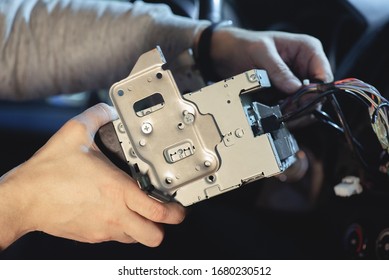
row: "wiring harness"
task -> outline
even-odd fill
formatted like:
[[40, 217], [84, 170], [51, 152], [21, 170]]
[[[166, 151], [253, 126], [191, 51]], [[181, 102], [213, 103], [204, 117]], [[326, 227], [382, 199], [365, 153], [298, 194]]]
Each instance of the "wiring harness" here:
[[[383, 163], [379, 166], [379, 170], [389, 175], [389, 123], [388, 119], [389, 103], [380, 93], [375, 87], [360, 80], [355, 78], [349, 78], [329, 83], [311, 83], [307, 80], [304, 81], [304, 86], [293, 95], [283, 100], [280, 106], [281, 110], [285, 111], [283, 116], [277, 120], [280, 122], [289, 122], [308, 114], [312, 115], [318, 120], [334, 128], [344, 134], [348, 144], [365, 168], [371, 169], [371, 165], [367, 164], [363, 155], [363, 147], [354, 136], [346, 119], [337, 98], [340, 95], [347, 95], [352, 97], [367, 108], [370, 119], [371, 126], [383, 150], [381, 156]], [[332, 117], [322, 109], [325, 102], [329, 102], [332, 106], [338, 118], [338, 122], [334, 121]]]

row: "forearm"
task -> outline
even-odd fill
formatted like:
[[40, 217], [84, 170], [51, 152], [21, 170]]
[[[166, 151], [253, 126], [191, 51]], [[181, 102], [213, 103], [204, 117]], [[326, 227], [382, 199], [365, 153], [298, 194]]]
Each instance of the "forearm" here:
[[0, 98], [21, 99], [40, 97], [58, 93], [67, 93], [108, 87], [114, 82], [128, 75], [137, 58], [144, 52], [160, 45], [168, 60], [187, 48], [192, 47], [195, 37], [208, 22], [200, 22], [173, 15], [168, 7], [162, 5], [139, 3], [134, 4], [119, 2], [89, 1], [77, 1], [61, 0], [44, 2], [39, 0], [13, 1], [12, 8], [0, 14], [0, 63], [2, 70], [0, 74]]

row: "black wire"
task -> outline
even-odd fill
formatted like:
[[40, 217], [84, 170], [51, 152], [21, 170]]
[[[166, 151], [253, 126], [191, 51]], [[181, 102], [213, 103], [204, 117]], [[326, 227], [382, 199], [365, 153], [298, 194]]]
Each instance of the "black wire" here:
[[[332, 89], [319, 94], [320, 95], [304, 106], [294, 111], [284, 115], [280, 119], [279, 117], [279, 122], [286, 122], [298, 118], [309, 110], [310, 110], [325, 98], [329, 96], [330, 97], [330, 101], [336, 113], [341, 124], [343, 133], [345, 136], [347, 143], [351, 150], [366, 169], [370, 169], [361, 153], [363, 150], [363, 148], [355, 138], [352, 133], [347, 121], [335, 95], [339, 93], [346, 92], [351, 96], [362, 102], [364, 105], [369, 106], [360, 96], [350, 91], [346, 91], [341, 89], [335, 88], [337, 89]], [[330, 119], [327, 118], [326, 122], [334, 127], [334, 122]]]
[[379, 110], [384, 107], [388, 107], [389, 109], [389, 103], [386, 102], [384, 103], [379, 104], [375, 110], [374, 111], [372, 115], [372, 117], [371, 122], [374, 124], [375, 123], [378, 116]]
[[327, 124], [332, 127], [339, 132], [344, 133], [343, 127], [342, 129], [338, 124], [336, 124], [333, 120], [326, 112], [319, 110], [315, 110], [312, 112], [315, 118], [324, 123]]
[[[301, 107], [298, 109], [285, 115], [279, 119], [281, 123], [282, 122], [285, 122], [296, 118], [310, 109], [315, 105], [319, 103], [325, 97], [329, 95], [333, 95], [341, 93], [345, 93], [350, 96], [352, 97], [364, 105], [368, 108], [370, 107], [370, 103], [368, 101], [358, 94], [352, 91], [343, 89], [335, 88], [332, 89], [321, 93], [317, 92], [310, 92], [306, 94], [318, 94], [318, 97], [303, 107]], [[300, 90], [295, 94], [299, 93], [298, 94], [297, 98], [293, 98], [291, 101], [285, 102], [279, 106], [282, 110], [287, 104], [290, 104], [290, 102], [294, 102], [304, 95], [303, 95], [301, 90]], [[385, 104], [388, 104], [385, 106], [389, 106], [389, 104], [388, 103], [383, 103], [382, 107]]]
[[[291, 103], [296, 101], [297, 100], [304, 94], [319, 93], [317, 90], [313, 91], [310, 91], [304, 86], [298, 90], [291, 96], [287, 98], [279, 105], [281, 110], [282, 110], [288, 105]], [[309, 92], [307, 92], [308, 90]]]
[[362, 103], [368, 108], [369, 108], [371, 103], [360, 95], [350, 90], [339, 89], [343, 92], [346, 93], [351, 96], [353, 97]]
[[[342, 89], [335, 85], [334, 88], [323, 91], [320, 91], [317, 87], [314, 91], [313, 88], [302, 87], [297, 91], [290, 97], [286, 99], [279, 105], [281, 110], [282, 110], [288, 105], [299, 100], [302, 96], [305, 96], [309, 94], [317, 94], [324, 93], [330, 90], [335, 89], [336, 89], [353, 97], [363, 104], [368, 107], [370, 107], [370, 102], [360, 95], [348, 89]], [[334, 92], [335, 94], [340, 92]], [[319, 85], [321, 84], [316, 84]]]
[[[332, 88], [332, 89], [319, 93], [317, 97], [310, 102], [292, 112], [287, 113], [278, 119], [279, 122], [287, 122], [297, 118], [308, 112], [308, 111], [312, 113], [312, 108], [329, 96], [329, 100], [335, 111], [341, 125], [336, 124], [328, 114], [323, 112], [324, 111], [313, 110], [313, 114], [321, 121], [329, 125], [345, 135], [346, 141], [350, 149], [367, 171], [368, 170], [375, 171], [367, 163], [362, 153], [364, 153], [364, 148], [354, 137], [338, 101], [335, 95], [341, 93], [346, 93], [363, 104], [367, 107], [370, 107], [370, 103], [360, 95], [350, 90], [337, 88]], [[372, 116], [372, 122], [375, 122], [380, 109], [384, 107], [389, 107], [389, 103], [386, 102], [379, 105], [374, 112]], [[294, 102], [304, 95], [302, 90], [299, 90], [297, 98], [291, 98]], [[306, 94], [311, 94], [316, 92], [310, 92]]]
[[[344, 134], [344, 129], [334, 122], [332, 118], [325, 112], [320, 110], [314, 110], [313, 113], [314, 117], [325, 124], [326, 124], [333, 128], [342, 134]], [[356, 138], [352, 136], [351, 138], [355, 146], [362, 152], [364, 152], [364, 149], [362, 145]]]
[[354, 150], [355, 148], [352, 142], [351, 136], [352, 137], [350, 128], [349, 128], [347, 120], [346, 120], [343, 112], [336, 97], [333, 94], [330, 98], [330, 103], [331, 103], [338, 118], [343, 128], [346, 139], [351, 149]]
[[[343, 134], [351, 151], [356, 157], [365, 169], [370, 171], [373, 174], [378, 172], [378, 167], [374, 168], [367, 164], [364, 156], [365, 152], [363, 147], [358, 140], [354, 137], [338, 101], [335, 95], [339, 93], [346, 93], [369, 108], [371, 104], [362, 96], [350, 90], [337, 88], [332, 88], [332, 89], [319, 93], [318, 96], [306, 105], [284, 115], [278, 120], [280, 123], [290, 121], [299, 117], [308, 111], [314, 115], [319, 120], [327, 124]], [[328, 114], [319, 110], [313, 110], [311, 109], [326, 98], [328, 98], [334, 109], [341, 125], [336, 124]], [[389, 103], [385, 102], [380, 104], [375, 110], [372, 115], [372, 124], [376, 121], [380, 110], [384, 107], [389, 107]], [[284, 107], [292, 102], [298, 101], [302, 95], [303, 97], [303, 89], [297, 91], [298, 95], [280, 105]], [[312, 94], [317, 93], [313, 91], [305, 94]]]
[[307, 104], [305, 106], [301, 107], [294, 111], [286, 114], [279, 118], [278, 121], [281, 122], [286, 122], [295, 119], [304, 113], [309, 110], [316, 105], [326, 97], [330, 95], [332, 95], [338, 92], [340, 90], [336, 89], [334, 89], [319, 94], [318, 97], [317, 97]]
[[366, 169], [369, 169], [369, 166], [362, 155], [360, 150], [356, 146], [354, 140], [353, 142], [354, 137], [342, 110], [336, 97], [336, 96], [332, 95], [330, 101], [333, 106], [336, 113], [343, 128], [345, 137], [348, 144], [351, 150]]

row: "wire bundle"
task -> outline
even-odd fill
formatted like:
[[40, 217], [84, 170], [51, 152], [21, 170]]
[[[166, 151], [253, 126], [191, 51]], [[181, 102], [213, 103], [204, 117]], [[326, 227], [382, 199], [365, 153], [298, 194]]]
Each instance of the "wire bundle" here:
[[[301, 117], [308, 114], [312, 114], [317, 119], [331, 126], [344, 134], [349, 145], [365, 166], [368, 166], [361, 155], [362, 147], [352, 134], [346, 119], [336, 97], [338, 95], [349, 95], [361, 103], [367, 108], [370, 118], [372, 128], [386, 154], [389, 154], [389, 123], [388, 119], [389, 103], [380, 93], [375, 87], [360, 80], [355, 78], [348, 78], [330, 83], [307, 83], [298, 91], [293, 95], [283, 101], [280, 105], [281, 110], [285, 110], [289, 108], [294, 108], [283, 115], [279, 120], [281, 122], [287, 122]], [[322, 104], [327, 101], [331, 103], [337, 115], [340, 125], [337, 124], [327, 113], [322, 110]]]

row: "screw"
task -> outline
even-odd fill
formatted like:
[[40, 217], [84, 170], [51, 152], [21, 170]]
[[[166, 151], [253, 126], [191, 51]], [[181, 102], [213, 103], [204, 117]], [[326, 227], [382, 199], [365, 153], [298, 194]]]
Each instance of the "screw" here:
[[143, 123], [141, 129], [141, 131], [145, 134], [150, 134], [153, 130], [153, 128], [151, 124], [147, 122], [145, 123]]
[[186, 111], [184, 113], [184, 123], [187, 124], [191, 124], [193, 123], [195, 118], [194, 115]]
[[173, 179], [169, 177], [168, 176], [165, 180], [165, 181], [167, 184], [171, 184], [173, 181]]
[[248, 76], [248, 78], [250, 82], [254, 82], [258, 81], [258, 78], [256, 74], [252, 74]]

